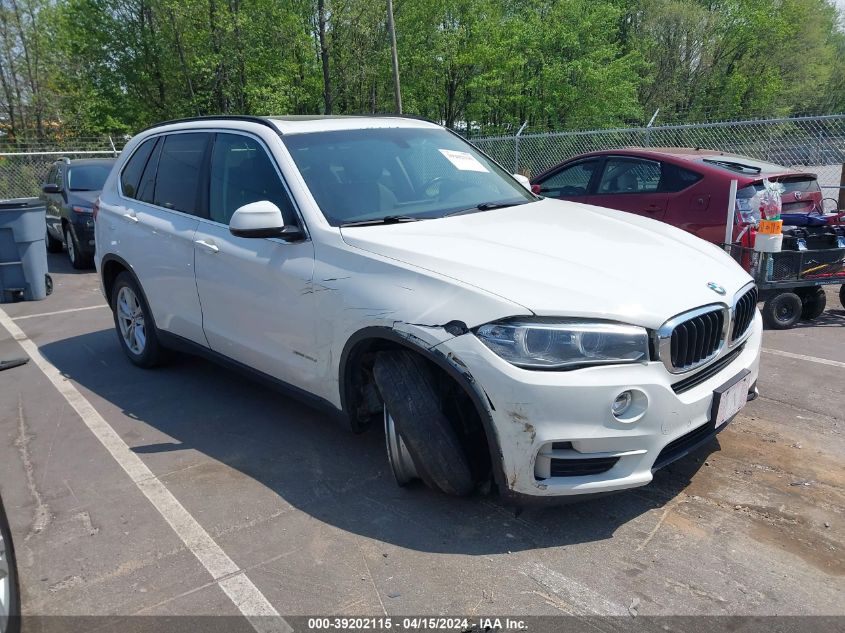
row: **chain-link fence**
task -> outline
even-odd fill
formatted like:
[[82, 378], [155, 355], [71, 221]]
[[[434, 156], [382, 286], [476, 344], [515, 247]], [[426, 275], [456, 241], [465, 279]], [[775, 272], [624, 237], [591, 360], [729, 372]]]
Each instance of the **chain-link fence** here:
[[629, 147], [685, 147], [715, 149], [751, 157], [818, 174], [825, 197], [838, 198], [842, 166], [845, 161], [845, 115], [822, 116], [631, 128], [475, 138], [471, 141], [507, 168], [531, 177], [571, 157], [588, 152]]
[[107, 158], [117, 156], [128, 137], [97, 136], [99, 137], [75, 137], [63, 139], [31, 140], [12, 141], [4, 137], [0, 138], [0, 199], [27, 197], [37, 196], [51, 166], [56, 161], [64, 157], [71, 159], [94, 158]]
[[[562, 161], [585, 152], [626, 147], [695, 147], [721, 150], [764, 160], [818, 174], [825, 197], [838, 199], [842, 166], [845, 161], [845, 115], [836, 115], [710, 123], [547, 133], [477, 138], [471, 141], [507, 168], [531, 177]], [[117, 155], [126, 139], [98, 138], [76, 143], [66, 149], [41, 145], [16, 147], [0, 146], [0, 199], [36, 195], [51, 164], [60, 158], [108, 157]]]
[[65, 157], [71, 159], [94, 158], [108, 158], [116, 156], [120, 151], [104, 150], [98, 151], [63, 151], [18, 153], [6, 152], [0, 152], [0, 199], [31, 197], [38, 196], [42, 185], [52, 164], [61, 158]]

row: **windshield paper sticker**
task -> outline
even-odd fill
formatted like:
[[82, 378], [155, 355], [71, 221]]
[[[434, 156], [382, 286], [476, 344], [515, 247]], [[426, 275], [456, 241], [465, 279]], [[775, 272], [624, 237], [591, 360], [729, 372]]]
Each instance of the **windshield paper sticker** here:
[[459, 151], [444, 149], [439, 149], [439, 152], [455, 166], [459, 170], [489, 173], [489, 170], [470, 153]]

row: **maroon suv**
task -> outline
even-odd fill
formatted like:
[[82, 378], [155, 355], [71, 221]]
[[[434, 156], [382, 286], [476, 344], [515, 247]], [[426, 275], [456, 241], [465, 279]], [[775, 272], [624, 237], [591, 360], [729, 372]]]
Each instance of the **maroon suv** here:
[[738, 181], [736, 206], [737, 216], [750, 210], [750, 199], [763, 185], [763, 178], [779, 182], [784, 186], [783, 213], [807, 213], [822, 210], [822, 194], [815, 174], [802, 173], [777, 165], [712, 150], [677, 148], [629, 148], [585, 154], [563, 162], [532, 179], [535, 192], [542, 195], [627, 211], [666, 222], [714, 243], [724, 242], [731, 179]]

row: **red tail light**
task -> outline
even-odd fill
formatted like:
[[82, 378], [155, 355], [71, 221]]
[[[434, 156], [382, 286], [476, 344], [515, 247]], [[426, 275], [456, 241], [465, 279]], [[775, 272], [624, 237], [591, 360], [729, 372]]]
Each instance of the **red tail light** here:
[[92, 213], [94, 221], [96, 221], [97, 217], [99, 211], [100, 201], [99, 197], [94, 201], [92, 209]]

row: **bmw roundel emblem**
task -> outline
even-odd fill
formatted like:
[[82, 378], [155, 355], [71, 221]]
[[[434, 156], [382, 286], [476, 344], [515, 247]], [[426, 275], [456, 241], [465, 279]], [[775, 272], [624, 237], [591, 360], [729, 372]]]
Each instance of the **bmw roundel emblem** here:
[[707, 287], [715, 292], [721, 296], [723, 296], [726, 294], [726, 290], [718, 284], [714, 282], [708, 282]]

